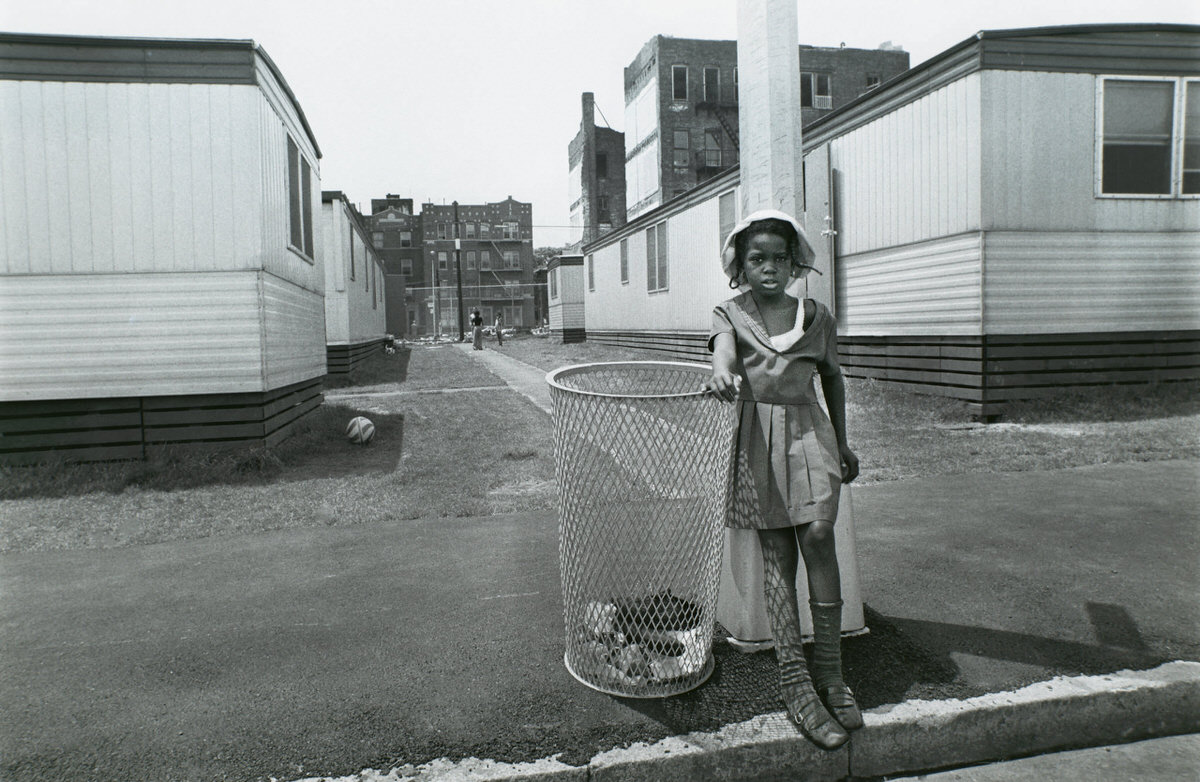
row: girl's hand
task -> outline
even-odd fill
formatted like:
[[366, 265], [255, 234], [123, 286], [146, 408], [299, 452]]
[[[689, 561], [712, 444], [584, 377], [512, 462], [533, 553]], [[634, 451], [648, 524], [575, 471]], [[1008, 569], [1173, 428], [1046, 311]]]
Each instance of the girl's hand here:
[[711, 379], [705, 383], [704, 390], [714, 394], [723, 401], [732, 402], [736, 400], [740, 389], [741, 377], [731, 372], [723, 370], [715, 370]]
[[859, 459], [846, 443], [839, 445], [840, 456], [842, 463], [842, 481], [847, 484], [853, 482], [859, 473]]

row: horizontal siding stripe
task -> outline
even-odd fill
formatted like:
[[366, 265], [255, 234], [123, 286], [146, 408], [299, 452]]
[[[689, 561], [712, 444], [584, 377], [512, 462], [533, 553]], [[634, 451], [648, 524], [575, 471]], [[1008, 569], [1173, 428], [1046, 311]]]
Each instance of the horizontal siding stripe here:
[[263, 272], [261, 289], [265, 350], [264, 363], [265, 389], [273, 389], [322, 376], [326, 370], [326, 350], [324, 320], [324, 302], [322, 294], [304, 289], [277, 277]]
[[255, 272], [198, 274], [21, 276], [5, 278], [0, 288], [0, 401], [97, 398], [167, 394], [245, 392], [262, 390], [258, 303]]
[[1200, 232], [1145, 233], [1127, 232], [1046, 232], [991, 232], [987, 233], [984, 293], [985, 329], [986, 334], [1017, 334], [1200, 329]]
[[976, 232], [943, 239], [839, 258], [837, 262], [836, 309], [840, 334], [850, 336], [887, 335], [910, 335], [978, 334], [981, 326], [981, 282], [982, 276], [980, 236]]

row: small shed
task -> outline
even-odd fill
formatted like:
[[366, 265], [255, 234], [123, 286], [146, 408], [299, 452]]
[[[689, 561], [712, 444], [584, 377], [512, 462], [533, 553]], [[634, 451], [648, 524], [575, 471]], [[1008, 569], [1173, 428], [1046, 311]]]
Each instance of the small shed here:
[[564, 343], [580, 342], [586, 339], [584, 324], [584, 287], [585, 279], [584, 256], [567, 254], [550, 259], [547, 266], [548, 312], [550, 334]]
[[387, 332], [387, 300], [383, 262], [370, 241], [370, 232], [358, 211], [340, 191], [322, 191], [321, 231], [325, 280], [325, 316], [327, 371], [331, 375], [344, 374], [383, 350]]
[[0, 34], [0, 376], [0, 460], [139, 458], [158, 447], [272, 444], [288, 435], [297, 420], [320, 404], [325, 365], [324, 276], [313, 218], [320, 212], [319, 149], [295, 95], [263, 49], [250, 40], [179, 40]]
[[[964, 400], [981, 418], [1000, 414], [1009, 401], [1060, 392], [1064, 387], [1200, 379], [1200, 99], [1200, 26], [1111, 24], [981, 32], [805, 127], [802, 220], [819, 253], [823, 277], [809, 276], [810, 295], [829, 302], [838, 320], [842, 366], [847, 374]], [[596, 262], [595, 285], [585, 292], [588, 339], [705, 357], [710, 307], [726, 295], [715, 249], [736, 218], [738, 171], [734, 169], [581, 249]]]

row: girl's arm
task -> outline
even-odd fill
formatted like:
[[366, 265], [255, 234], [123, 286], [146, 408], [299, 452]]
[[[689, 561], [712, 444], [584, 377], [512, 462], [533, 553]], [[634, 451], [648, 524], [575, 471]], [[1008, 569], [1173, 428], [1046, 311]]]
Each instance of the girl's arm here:
[[734, 335], [728, 332], [721, 332], [714, 337], [713, 350], [713, 376], [705, 385], [705, 389], [714, 393], [723, 400], [731, 402], [736, 400], [740, 386], [740, 378], [736, 372], [736, 345]]
[[828, 410], [830, 419], [836, 434], [842, 463], [842, 478], [844, 483], [850, 483], [857, 477], [859, 469], [858, 458], [850, 448], [847, 441], [845, 407], [845, 387], [842, 374], [839, 370], [829, 374], [821, 374], [822, 387]]

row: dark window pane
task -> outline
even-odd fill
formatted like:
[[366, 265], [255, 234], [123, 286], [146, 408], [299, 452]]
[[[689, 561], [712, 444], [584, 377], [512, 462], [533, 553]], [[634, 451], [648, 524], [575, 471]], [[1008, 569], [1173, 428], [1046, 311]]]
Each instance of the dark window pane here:
[[311, 170], [307, 160], [301, 159], [301, 188], [304, 241], [303, 250], [310, 258], [315, 257], [313, 228], [312, 223]]
[[1171, 128], [1173, 113], [1174, 85], [1168, 82], [1107, 80], [1104, 86], [1102, 192], [1116, 194], [1169, 194], [1171, 190]]
[[287, 139], [288, 159], [288, 189], [290, 213], [290, 243], [300, 249], [303, 245], [303, 234], [301, 200], [301, 190], [299, 180], [299, 156], [298, 149], [290, 137]]

